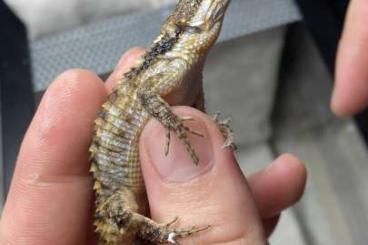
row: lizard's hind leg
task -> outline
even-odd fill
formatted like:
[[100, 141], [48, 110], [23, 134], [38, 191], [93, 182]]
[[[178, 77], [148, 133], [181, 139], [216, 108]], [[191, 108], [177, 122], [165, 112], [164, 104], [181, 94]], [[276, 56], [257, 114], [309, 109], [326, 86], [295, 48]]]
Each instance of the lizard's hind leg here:
[[135, 193], [127, 188], [122, 188], [105, 201], [97, 210], [100, 219], [95, 223], [99, 232], [104, 240], [99, 243], [104, 244], [111, 244], [115, 245], [120, 244], [137, 244], [138, 240], [148, 241], [154, 244], [179, 244], [176, 239], [190, 236], [209, 228], [209, 227], [198, 228], [194, 226], [189, 228], [179, 229], [172, 228], [173, 224], [177, 222], [178, 218], [176, 218], [169, 222], [161, 224], [154, 221], [136, 212], [137, 207], [135, 197]]

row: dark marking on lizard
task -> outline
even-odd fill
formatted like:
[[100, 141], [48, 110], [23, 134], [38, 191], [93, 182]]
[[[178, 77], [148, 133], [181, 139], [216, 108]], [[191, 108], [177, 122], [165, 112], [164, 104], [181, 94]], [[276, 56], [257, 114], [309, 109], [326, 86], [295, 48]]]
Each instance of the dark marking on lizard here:
[[156, 61], [158, 56], [164, 54], [172, 49], [173, 47], [176, 43], [179, 38], [180, 34], [182, 33], [182, 29], [179, 27], [177, 27], [174, 33], [174, 35], [166, 34], [164, 36], [159, 42], [154, 44], [146, 53], [143, 57], [143, 62], [139, 67], [135, 67], [130, 70], [129, 72], [125, 73], [125, 77], [129, 79], [132, 79], [137, 76], [144, 70], [148, 69], [153, 62]]

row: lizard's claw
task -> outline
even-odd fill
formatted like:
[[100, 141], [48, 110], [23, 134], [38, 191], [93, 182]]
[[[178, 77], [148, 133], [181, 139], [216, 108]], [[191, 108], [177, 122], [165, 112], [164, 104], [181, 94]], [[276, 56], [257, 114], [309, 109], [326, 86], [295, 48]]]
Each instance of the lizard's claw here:
[[175, 232], [171, 232], [168, 236], [167, 241], [171, 244], [180, 245], [175, 239], [177, 235]]
[[237, 147], [234, 142], [234, 133], [230, 125], [231, 120], [229, 118], [227, 119], [221, 120], [220, 118], [220, 114], [218, 111], [213, 117], [213, 121], [217, 124], [218, 128], [222, 134], [225, 138], [225, 141], [223, 145], [223, 148], [230, 148], [235, 151], [237, 148]]
[[180, 117], [180, 119], [182, 122], [187, 121], [194, 121], [194, 118], [191, 116], [184, 116]]
[[165, 155], [167, 156], [169, 152], [171, 137], [171, 129], [175, 132], [186, 148], [190, 155], [196, 165], [198, 164], [199, 160], [194, 150], [190, 144], [187, 139], [187, 133], [190, 133], [197, 136], [204, 137], [204, 136], [201, 132], [194, 130], [189, 127], [182, 124], [183, 121], [190, 121], [194, 120], [193, 117], [188, 116], [188, 117], [180, 117], [178, 123], [171, 125], [167, 128], [166, 137], [166, 141], [165, 145], [164, 150]]
[[179, 217], [175, 217], [172, 221], [169, 222], [164, 224], [163, 226], [167, 228], [168, 228], [174, 224], [179, 220]]
[[192, 227], [187, 229], [174, 230], [169, 233], [167, 237], [167, 242], [171, 244], [180, 245], [180, 244], [177, 240], [176, 242], [176, 238], [182, 237], [187, 237], [192, 235], [209, 229], [211, 227], [209, 224], [209, 226], [198, 228], [195, 226]]
[[188, 132], [192, 134], [197, 136], [204, 137], [204, 135], [200, 132], [192, 129], [186, 126], [184, 126], [184, 129]]
[[172, 225], [176, 223], [179, 219], [180, 218], [176, 217], [174, 219], [166, 223], [161, 224], [159, 230], [162, 235], [161, 237], [165, 239], [165, 243], [166, 242], [170, 244], [180, 245], [180, 244], [177, 240], [177, 238], [182, 238], [187, 237], [192, 235], [206, 230], [210, 228], [212, 226], [208, 226], [199, 228], [195, 226], [193, 226], [189, 228], [179, 229], [171, 228]]
[[170, 143], [171, 137], [171, 132], [172, 131], [168, 130], [166, 132], [166, 142], [164, 152], [165, 152], [165, 156], [167, 156], [169, 152]]
[[[186, 131], [193, 134], [194, 135], [201, 136], [199, 137], [204, 137], [204, 136], [201, 132], [194, 130], [189, 127], [185, 126], [183, 126]], [[195, 119], [191, 116], [182, 116], [181, 118], [180, 116], [180, 120], [181, 122], [190, 121], [194, 121]]]

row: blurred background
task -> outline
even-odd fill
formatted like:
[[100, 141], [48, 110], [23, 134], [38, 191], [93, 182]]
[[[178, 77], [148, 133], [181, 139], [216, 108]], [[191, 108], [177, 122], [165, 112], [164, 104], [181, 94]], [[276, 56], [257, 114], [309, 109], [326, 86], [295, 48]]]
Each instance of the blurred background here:
[[[232, 118], [238, 146], [238, 160], [245, 174], [249, 175], [266, 166], [280, 153], [289, 152], [298, 155], [306, 164], [309, 171], [309, 179], [305, 195], [297, 205], [284, 213], [279, 226], [271, 238], [271, 245], [289, 244], [300, 245], [333, 245], [367, 244], [368, 238], [368, 182], [366, 178], [368, 170], [364, 123], [362, 115], [351, 119], [339, 119], [330, 114], [329, 101], [333, 84], [334, 63], [337, 44], [340, 35], [348, 0], [233, 0], [219, 42], [212, 52], [206, 64], [204, 79], [207, 106], [210, 113], [220, 111]], [[160, 24], [172, 9], [176, 0], [70, 0], [58, 1], [36, 0], [0, 0], [0, 77], [1, 85], [0, 152], [1, 156], [0, 189], [2, 201], [6, 195], [20, 142], [31, 117], [43, 92], [55, 76], [64, 70], [77, 67], [95, 70], [102, 78], [108, 74], [125, 51], [134, 46], [148, 46], [159, 30]]]

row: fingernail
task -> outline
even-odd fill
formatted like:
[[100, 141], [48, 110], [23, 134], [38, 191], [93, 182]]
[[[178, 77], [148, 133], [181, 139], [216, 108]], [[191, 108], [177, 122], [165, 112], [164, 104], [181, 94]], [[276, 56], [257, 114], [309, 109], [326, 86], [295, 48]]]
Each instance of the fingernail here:
[[145, 137], [144, 142], [144, 146], [151, 163], [158, 173], [165, 181], [172, 182], [186, 182], [202, 175], [208, 171], [214, 163], [213, 158], [214, 154], [211, 140], [206, 126], [204, 122], [200, 121], [200, 119], [194, 119], [196, 121], [184, 122], [185, 125], [203, 134], [203, 137], [202, 137], [188, 133], [188, 138], [198, 157], [199, 157], [199, 161], [198, 165], [195, 165], [192, 159], [184, 146], [175, 134], [174, 132], [171, 132], [171, 139], [170, 144], [169, 153], [166, 157], [164, 151], [166, 140], [166, 129], [156, 121], [150, 122], [155, 124], [150, 126], [149, 137]]

